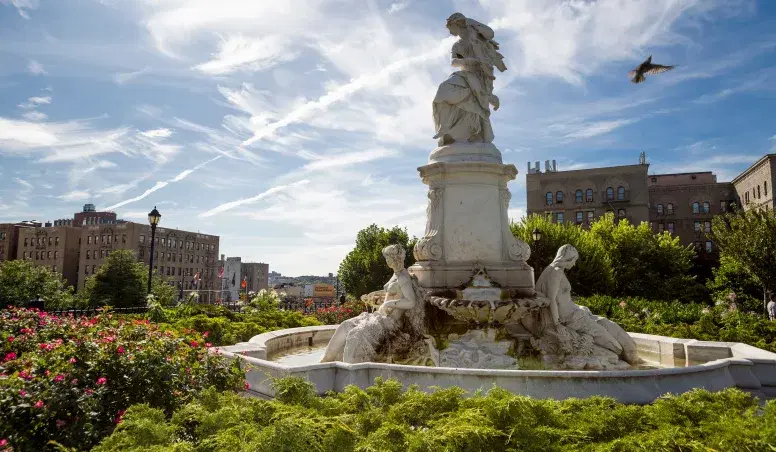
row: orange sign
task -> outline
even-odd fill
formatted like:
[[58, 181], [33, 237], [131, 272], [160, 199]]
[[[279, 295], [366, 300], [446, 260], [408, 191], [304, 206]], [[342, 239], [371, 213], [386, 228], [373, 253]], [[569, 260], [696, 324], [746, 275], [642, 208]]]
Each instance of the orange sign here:
[[335, 290], [334, 286], [327, 284], [314, 284], [313, 287], [313, 297], [329, 297], [333, 298], [335, 295]]

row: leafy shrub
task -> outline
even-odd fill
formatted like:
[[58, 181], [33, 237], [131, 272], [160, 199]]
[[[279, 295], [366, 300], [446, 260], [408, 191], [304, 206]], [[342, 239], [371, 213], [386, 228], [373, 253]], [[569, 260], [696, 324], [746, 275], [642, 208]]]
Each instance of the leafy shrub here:
[[0, 262], [0, 307], [13, 306], [23, 307], [28, 305], [30, 301], [39, 297], [43, 300], [46, 307], [54, 307], [69, 306], [73, 304], [73, 288], [67, 285], [61, 274], [53, 272], [46, 266], [37, 266], [29, 260], [12, 260]]
[[770, 321], [764, 316], [738, 310], [731, 310], [727, 303], [712, 307], [699, 303], [659, 302], [636, 298], [617, 298], [606, 296], [595, 296], [574, 300], [579, 304], [588, 306], [594, 314], [605, 316], [623, 327], [626, 331], [709, 341], [722, 341], [741, 342], [776, 353], [776, 322]]
[[58, 317], [34, 310], [11, 309], [0, 311], [0, 438], [6, 439], [16, 450], [43, 450], [50, 439], [69, 447], [88, 448], [110, 433], [130, 404], [145, 403], [168, 414], [191, 400], [200, 391], [210, 386], [223, 390], [239, 388], [244, 376], [237, 363], [208, 352], [209, 343], [199, 334], [181, 334], [163, 329], [144, 320], [129, 321], [115, 318], [110, 313], [88, 318]]
[[350, 308], [342, 306], [333, 306], [326, 308], [321, 308], [317, 309], [314, 315], [317, 320], [323, 324], [329, 325], [338, 324], [346, 320], [359, 315], [362, 311], [357, 312]]
[[165, 421], [164, 413], [145, 405], [137, 405], [128, 410], [114, 433], [93, 450], [100, 452], [153, 450], [262, 451], [412, 451], [529, 451], [534, 452], [636, 450], [663, 451], [696, 450], [771, 450], [776, 443], [776, 401], [770, 401], [761, 409], [757, 400], [736, 388], [715, 393], [697, 390], [678, 396], [666, 396], [647, 406], [625, 405], [604, 397], [558, 401], [533, 399], [496, 388], [467, 398], [462, 390], [454, 388], [425, 393], [413, 388], [404, 391], [396, 380], [379, 381], [366, 391], [350, 386], [341, 393], [318, 398], [309, 382], [295, 378], [274, 381], [282, 400], [268, 401], [206, 391]]

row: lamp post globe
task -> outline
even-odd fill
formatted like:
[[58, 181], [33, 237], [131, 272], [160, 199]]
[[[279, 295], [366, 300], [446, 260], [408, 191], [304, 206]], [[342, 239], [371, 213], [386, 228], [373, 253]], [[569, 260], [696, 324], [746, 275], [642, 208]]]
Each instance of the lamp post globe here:
[[147, 293], [151, 294], [152, 285], [153, 269], [154, 252], [155, 244], [155, 234], [156, 228], [160, 221], [161, 215], [155, 206], [153, 210], [148, 214], [149, 223], [151, 228], [151, 241], [149, 257], [149, 274], [147, 288]]
[[532, 237], [534, 242], [536, 242], [540, 241], [542, 237], [542, 233], [541, 232], [538, 228], [534, 228], [534, 229], [532, 232]]

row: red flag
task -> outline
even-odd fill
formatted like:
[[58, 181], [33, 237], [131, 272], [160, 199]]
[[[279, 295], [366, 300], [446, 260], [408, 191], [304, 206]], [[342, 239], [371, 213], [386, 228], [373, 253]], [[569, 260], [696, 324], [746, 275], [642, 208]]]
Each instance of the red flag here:
[[244, 277], [242, 282], [241, 284], [241, 288], [246, 288], [247, 286], [247, 277]]
[[219, 270], [218, 278], [219, 276], [219, 278], [223, 278], [224, 270], [224, 269], [222, 266]]

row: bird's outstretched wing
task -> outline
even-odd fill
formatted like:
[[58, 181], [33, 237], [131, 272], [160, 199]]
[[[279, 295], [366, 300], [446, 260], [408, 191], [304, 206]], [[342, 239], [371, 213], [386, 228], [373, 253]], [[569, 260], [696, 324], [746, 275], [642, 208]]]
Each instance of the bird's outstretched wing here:
[[670, 66], [654, 64], [650, 66], [650, 68], [644, 73], [651, 75], [657, 74], [665, 72], [674, 68], [675, 66], [672, 65]]
[[638, 69], [635, 69], [628, 73], [628, 77], [631, 78], [635, 77], [638, 72]]

